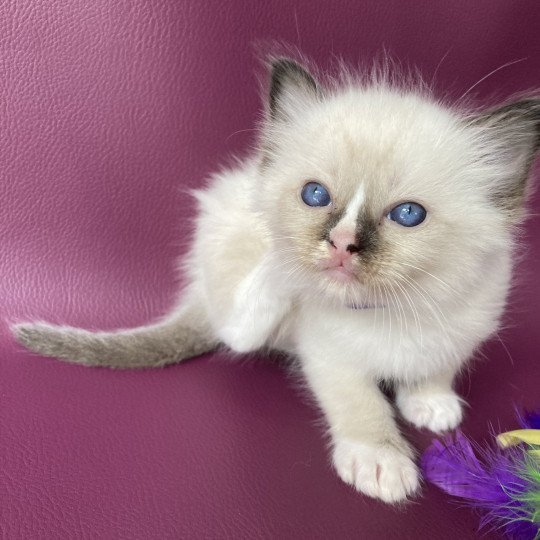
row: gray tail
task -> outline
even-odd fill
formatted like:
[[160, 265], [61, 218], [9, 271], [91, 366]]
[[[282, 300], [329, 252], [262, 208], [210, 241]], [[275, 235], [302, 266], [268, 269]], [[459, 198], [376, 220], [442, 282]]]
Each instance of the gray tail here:
[[139, 328], [109, 332], [92, 332], [72, 327], [56, 326], [44, 323], [21, 323], [13, 326], [12, 330], [17, 340], [31, 350], [39, 354], [89, 366], [99, 366], [115, 368], [136, 368], [159, 367], [199, 355], [214, 349], [218, 343], [212, 336], [207, 320], [198, 310], [189, 307], [162, 322]]

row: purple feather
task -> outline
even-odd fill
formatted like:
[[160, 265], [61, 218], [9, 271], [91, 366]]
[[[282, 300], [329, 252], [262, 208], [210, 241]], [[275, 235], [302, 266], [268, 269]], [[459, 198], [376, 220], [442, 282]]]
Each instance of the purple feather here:
[[522, 427], [525, 429], [540, 429], [540, 410], [536, 410], [534, 411], [525, 411], [521, 414], [518, 413], [518, 418]]
[[480, 523], [480, 527], [502, 528], [510, 538], [522, 540], [533, 540], [538, 532], [538, 527], [532, 523], [520, 498], [527, 491], [527, 481], [519, 474], [523, 466], [523, 452], [520, 448], [487, 450], [475, 449], [471, 443], [459, 430], [453, 437], [449, 435], [442, 441], [435, 440], [422, 456], [422, 468], [427, 479], [449, 494], [462, 498], [469, 506], [482, 510], [483, 516]]

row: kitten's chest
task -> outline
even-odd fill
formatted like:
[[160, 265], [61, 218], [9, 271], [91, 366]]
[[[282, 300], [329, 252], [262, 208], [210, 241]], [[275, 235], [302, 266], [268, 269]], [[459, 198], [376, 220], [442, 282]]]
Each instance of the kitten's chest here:
[[343, 363], [354, 365], [362, 372], [378, 378], [398, 379], [414, 379], [428, 376], [445, 368], [462, 362], [470, 347], [470, 343], [450, 326], [435, 318], [408, 317], [407, 315], [389, 308], [370, 308], [364, 309], [360, 307], [335, 310], [318, 311], [311, 306], [300, 310], [296, 328], [297, 347], [301, 355], [306, 355], [330, 366], [338, 368]]

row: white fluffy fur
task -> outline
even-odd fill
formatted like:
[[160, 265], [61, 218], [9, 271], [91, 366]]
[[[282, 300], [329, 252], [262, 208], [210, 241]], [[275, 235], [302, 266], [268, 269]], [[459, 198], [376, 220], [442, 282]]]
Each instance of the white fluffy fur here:
[[[499, 210], [488, 202], [491, 187], [511, 175], [503, 163], [481, 157], [486, 145], [480, 132], [463, 127], [462, 117], [418, 95], [400, 93], [383, 86], [360, 88], [350, 86], [321, 101], [294, 97], [287, 121], [267, 126], [272, 164], [262, 171], [254, 162], [217, 176], [208, 188], [197, 193], [201, 206], [192, 256], [186, 266], [216, 334], [235, 351], [244, 352], [266, 345], [299, 356], [305, 376], [328, 421], [334, 449], [333, 463], [342, 479], [368, 495], [395, 502], [416, 491], [419, 477], [410, 449], [395, 425], [392, 409], [376, 385], [382, 379], [398, 383], [397, 403], [406, 419], [417, 426], [439, 431], [456, 427], [462, 418], [461, 401], [452, 390], [452, 379], [476, 349], [497, 327], [509, 288], [512, 250], [511, 229]], [[341, 196], [346, 221], [359, 212], [364, 186], [387, 197], [386, 204], [403, 200], [421, 200], [431, 213], [421, 232], [383, 222], [382, 227], [395, 227], [406, 264], [419, 266], [415, 275], [390, 288], [341, 287], [315, 272], [296, 242], [303, 218], [322, 210], [303, 206], [297, 194], [305, 181], [316, 177]], [[374, 302], [385, 307], [361, 310], [350, 309], [350, 302]], [[422, 233], [418, 254], [406, 245]]]
[[[394, 503], [416, 492], [420, 481], [411, 448], [397, 428], [392, 407], [377, 386], [383, 380], [395, 383], [398, 408], [410, 423], [436, 431], [454, 428], [462, 418], [461, 400], [452, 389], [453, 379], [477, 347], [497, 329], [509, 289], [514, 241], [512, 234], [519, 210], [500, 209], [493, 196], [510, 191], [519, 169], [526, 169], [526, 152], [509, 152], [503, 136], [488, 122], [479, 124], [421, 94], [397, 89], [380, 81], [365, 86], [352, 81], [318, 92], [297, 73], [282, 81], [273, 114], [264, 124], [260, 155], [233, 170], [222, 172], [196, 194], [200, 207], [193, 246], [184, 266], [189, 278], [187, 295], [211, 336], [241, 353], [265, 347], [276, 348], [299, 358], [306, 379], [324, 413], [332, 439], [334, 466], [342, 479], [368, 495]], [[330, 216], [337, 217], [333, 227], [357, 227], [356, 218], [365, 211], [376, 218], [379, 252], [371, 259], [354, 258], [355, 281], [343, 284], [326, 275], [322, 267], [331, 247], [320, 233]], [[384, 217], [393, 206], [404, 201], [419, 201], [428, 211], [428, 219], [416, 228], [404, 228]], [[302, 203], [300, 190], [312, 178], [327, 185], [333, 197], [331, 208], [311, 208]], [[373, 307], [353, 310], [353, 305]]]

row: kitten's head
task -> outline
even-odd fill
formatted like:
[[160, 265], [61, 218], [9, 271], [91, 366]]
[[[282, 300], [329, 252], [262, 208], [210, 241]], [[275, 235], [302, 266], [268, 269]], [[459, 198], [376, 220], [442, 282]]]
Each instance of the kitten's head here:
[[527, 176], [540, 142], [540, 99], [523, 100], [485, 113], [470, 115], [440, 104], [424, 92], [404, 90], [381, 79], [362, 84], [351, 79], [324, 88], [306, 68], [289, 59], [277, 59], [272, 62], [269, 104], [263, 135], [261, 205], [286, 268], [315, 294], [326, 293], [344, 303], [381, 304], [392, 298], [403, 302], [423, 293], [434, 299], [465, 290], [487, 264], [496, 264], [498, 255], [511, 249], [512, 227], [522, 218]]

